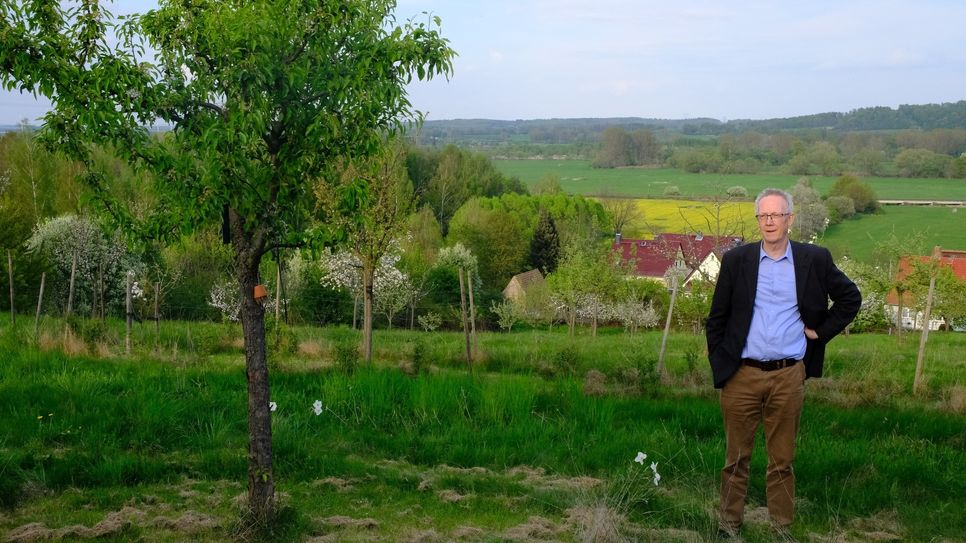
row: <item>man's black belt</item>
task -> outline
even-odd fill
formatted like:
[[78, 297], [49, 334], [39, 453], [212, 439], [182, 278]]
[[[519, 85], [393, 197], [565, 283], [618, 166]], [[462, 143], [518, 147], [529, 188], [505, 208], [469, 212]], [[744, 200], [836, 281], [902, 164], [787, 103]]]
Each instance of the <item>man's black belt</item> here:
[[790, 367], [802, 361], [799, 359], [789, 358], [774, 360], [763, 361], [749, 358], [744, 358], [741, 360], [742, 364], [757, 368], [764, 371], [771, 371]]

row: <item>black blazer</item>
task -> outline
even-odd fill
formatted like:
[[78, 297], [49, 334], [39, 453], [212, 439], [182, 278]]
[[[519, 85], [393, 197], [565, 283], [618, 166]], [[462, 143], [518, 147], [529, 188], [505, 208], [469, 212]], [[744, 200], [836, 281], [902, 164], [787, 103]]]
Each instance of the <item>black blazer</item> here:
[[[844, 329], [855, 317], [861, 305], [861, 295], [855, 284], [835, 266], [828, 250], [822, 247], [790, 241], [794, 262], [799, 312], [806, 327], [814, 329], [818, 335], [818, 340], [808, 340], [804, 360], [807, 377], [822, 377], [825, 344]], [[760, 241], [732, 249], [724, 254], [706, 326], [708, 352], [715, 388], [722, 388], [727, 380], [738, 370], [751, 323], [756, 293], [760, 258]]]

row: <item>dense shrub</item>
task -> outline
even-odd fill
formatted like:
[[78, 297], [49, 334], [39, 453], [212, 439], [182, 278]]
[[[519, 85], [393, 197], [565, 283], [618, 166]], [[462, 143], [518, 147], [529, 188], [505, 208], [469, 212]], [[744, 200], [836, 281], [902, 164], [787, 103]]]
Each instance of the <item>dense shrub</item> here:
[[853, 200], [846, 196], [830, 196], [825, 202], [828, 212], [828, 216], [831, 224], [837, 224], [846, 219], [855, 215], [855, 204]]
[[868, 183], [851, 174], [847, 174], [838, 178], [830, 190], [828, 197], [843, 196], [853, 199], [855, 212], [860, 213], [871, 213], [877, 211], [879, 206], [877, 196], [871, 187]]

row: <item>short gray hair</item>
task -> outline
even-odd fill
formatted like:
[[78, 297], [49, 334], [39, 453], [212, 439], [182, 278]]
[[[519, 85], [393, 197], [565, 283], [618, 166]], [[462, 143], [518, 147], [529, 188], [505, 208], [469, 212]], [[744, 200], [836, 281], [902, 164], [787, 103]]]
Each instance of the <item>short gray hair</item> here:
[[793, 213], [793, 199], [790, 193], [781, 189], [773, 188], [766, 188], [756, 197], [754, 206], [755, 214], [758, 215], [759, 211], [759, 203], [764, 197], [771, 196], [780, 196], [786, 201], [786, 213]]

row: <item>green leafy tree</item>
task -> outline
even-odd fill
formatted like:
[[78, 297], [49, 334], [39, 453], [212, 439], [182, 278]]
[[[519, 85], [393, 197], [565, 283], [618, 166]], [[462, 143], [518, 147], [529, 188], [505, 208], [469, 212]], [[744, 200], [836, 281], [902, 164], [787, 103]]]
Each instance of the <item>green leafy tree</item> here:
[[[400, 144], [390, 141], [381, 149], [364, 160], [344, 161], [336, 166], [331, 179], [318, 182], [316, 192], [323, 216], [329, 217], [330, 223], [346, 236], [351, 252], [361, 263], [361, 288], [363, 296], [363, 321], [362, 348], [365, 362], [371, 362], [374, 301], [374, 284], [381, 259], [387, 254], [394, 243], [413, 204], [413, 189], [406, 172], [404, 149]], [[397, 302], [403, 289], [390, 289]], [[395, 308], [398, 303], [382, 304], [383, 308]]]
[[[118, 21], [95, 0], [69, 8], [54, 0], [42, 0], [18, 6], [0, 4], [0, 81], [7, 90], [20, 89], [50, 98], [53, 108], [45, 117], [41, 140], [85, 164], [84, 179], [117, 221], [145, 236], [169, 238], [226, 217], [233, 250], [246, 350], [249, 432], [248, 509], [257, 522], [269, 521], [274, 511], [274, 479], [263, 307], [252, 297], [262, 256], [276, 247], [303, 243], [307, 228], [305, 217], [310, 186], [338, 157], [362, 157], [379, 148], [385, 131], [395, 129], [413, 113], [404, 88], [415, 76], [421, 79], [450, 71], [453, 52], [438, 32], [439, 19], [396, 25], [392, 0], [317, 2], [311, 0], [227, 2], [208, 0], [162, 0], [157, 10]], [[153, 182], [157, 204], [141, 222], [106, 192], [108, 173], [98, 168], [92, 152], [94, 144], [109, 148]], [[174, 127], [160, 138], [152, 135], [146, 127], [152, 123]], [[362, 190], [346, 196], [360, 202], [367, 198]]]
[[925, 178], [934, 177], [942, 177], [946, 174], [947, 170], [954, 159], [947, 155], [936, 153], [926, 149], [915, 148], [902, 150], [895, 158], [895, 163], [901, 175], [907, 177]]
[[473, 198], [458, 210], [451, 222], [449, 235], [447, 239], [451, 242], [460, 242], [479, 258], [479, 273], [484, 285], [502, 288], [513, 275], [522, 271], [526, 262], [528, 247], [527, 231], [524, 225], [512, 214], [502, 209], [494, 209], [483, 204], [479, 198]]

